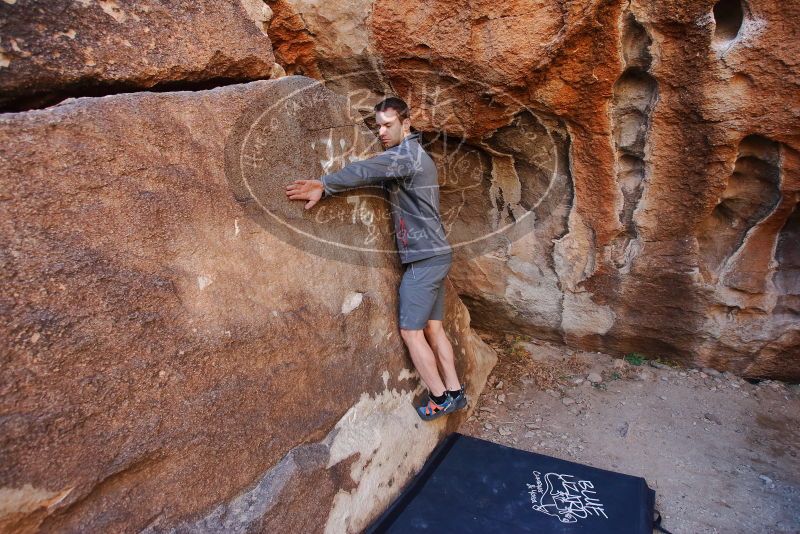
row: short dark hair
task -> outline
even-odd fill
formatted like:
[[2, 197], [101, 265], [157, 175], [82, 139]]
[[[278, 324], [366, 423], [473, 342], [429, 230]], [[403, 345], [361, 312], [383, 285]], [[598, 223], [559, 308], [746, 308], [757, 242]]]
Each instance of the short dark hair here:
[[374, 112], [384, 111], [391, 109], [395, 110], [401, 121], [410, 117], [410, 111], [408, 106], [405, 101], [398, 97], [392, 97], [386, 98], [374, 106]]

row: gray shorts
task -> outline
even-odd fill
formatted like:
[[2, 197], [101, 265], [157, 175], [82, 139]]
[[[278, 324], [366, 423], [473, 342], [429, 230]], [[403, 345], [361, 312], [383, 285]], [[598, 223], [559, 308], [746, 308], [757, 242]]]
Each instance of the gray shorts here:
[[405, 269], [399, 289], [399, 325], [401, 329], [412, 330], [418, 330], [424, 328], [428, 320], [443, 320], [445, 293], [445, 287], [444, 280], [451, 267], [453, 253], [449, 253], [419, 260], [405, 264]]

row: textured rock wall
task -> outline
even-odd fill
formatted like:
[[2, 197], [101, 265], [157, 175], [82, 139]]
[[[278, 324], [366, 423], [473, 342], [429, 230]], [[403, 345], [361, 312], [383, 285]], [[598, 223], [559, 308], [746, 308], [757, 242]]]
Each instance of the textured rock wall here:
[[[460, 214], [449, 229], [459, 246], [452, 278], [478, 325], [564, 341], [571, 345], [623, 354], [631, 351], [733, 371], [749, 377], [800, 378], [800, 287], [797, 256], [798, 154], [800, 147], [799, 6], [767, 0], [707, 0], [700, 2], [576, 1], [534, 0], [505, 3], [483, 1], [398, 3], [376, 0], [363, 7], [368, 17], [351, 19], [357, 31], [344, 32], [333, 18], [313, 16], [320, 8], [298, 0], [272, 2], [277, 19], [296, 21], [295, 35], [303, 34], [303, 57], [285, 55], [286, 44], [276, 47], [276, 61], [326, 79], [338, 79], [354, 57], [374, 68], [348, 74], [355, 85], [380, 94], [387, 80], [415, 108], [415, 122], [436, 148], [443, 133], [457, 140], [460, 155], [440, 158], [442, 174], [451, 178], [443, 186], [443, 208]], [[477, 254], [458, 235], [485, 235], [508, 225], [536, 219], [526, 233], [497, 237]], [[498, 146], [498, 141], [509, 129], [528, 141]], [[547, 137], [521, 124], [523, 119], [548, 131]], [[547, 171], [554, 188], [539, 188]], [[542, 164], [542, 154], [565, 165]], [[348, 53], [330, 43], [348, 43]]]
[[[380, 95], [397, 92], [409, 100], [441, 173], [443, 215], [457, 254], [448, 285], [446, 326], [459, 356], [459, 370], [476, 398], [496, 357], [469, 328], [470, 322], [498, 331], [521, 332], [586, 348], [679, 359], [748, 375], [795, 379], [800, 376], [800, 176], [798, 6], [765, 0], [681, 2], [604, 1], [434, 2], [255, 0], [236, 2], [6, 2], [0, 3], [0, 111], [23, 111], [79, 96], [52, 108], [0, 115], [0, 221], [2, 381], [0, 388], [0, 531], [358, 531], [392, 499], [457, 417], [422, 426], [410, 406], [421, 387], [396, 333], [397, 258], [325, 244], [333, 237], [348, 247], [378, 232], [380, 248], [394, 247], [382, 199], [355, 194], [329, 200], [310, 213], [283, 198], [282, 185], [294, 178], [317, 176], [373, 149], [370, 136], [349, 109], [366, 114]], [[246, 123], [297, 90], [309, 91], [322, 111], [279, 114], [270, 134], [247, 139], [258, 150], [246, 182], [229, 172]], [[301, 77], [236, 84], [282, 76], [284, 71], [324, 80], [339, 97]], [[300, 419], [289, 412], [311, 391], [316, 399]]]
[[[283, 76], [266, 31], [273, 12], [260, 0], [233, 2], [18, 2], [0, 3], [0, 111], [0, 170], [0, 266], [0, 340], [3, 378], [0, 395], [0, 532], [74, 531], [357, 532], [382, 511], [420, 466], [441, 437], [455, 428], [464, 414], [423, 426], [414, 411], [424, 389], [398, 335], [396, 290], [400, 276], [386, 200], [367, 194], [339, 195], [308, 212], [284, 196], [284, 186], [293, 179], [317, 177], [374, 151], [377, 142], [354, 111], [363, 106], [303, 77], [236, 83]], [[469, 328], [469, 314], [449, 284], [444, 323], [457, 353], [459, 374], [477, 396], [497, 357]]]
[[159, 90], [210, 87], [228, 83], [267, 78], [273, 74], [274, 59], [270, 42], [265, 30], [272, 14], [268, 6], [259, 0], [245, 0], [228, 2], [175, 0], [162, 1], [66, 0], [20, 0], [0, 2], [0, 111], [15, 111], [50, 105], [70, 96], [100, 95], [154, 88]]
[[[395, 256], [361, 256], [359, 264], [335, 262], [269, 233], [253, 197], [240, 198], [226, 175], [226, 145], [247, 115], [301, 90], [316, 105], [285, 118], [279, 133], [288, 142], [278, 152], [268, 144], [261, 145], [260, 201], [285, 206], [285, 222], [314, 220], [299, 203], [287, 203], [281, 184], [322, 172], [315, 146], [333, 128], [346, 146], [365, 149], [372, 136], [353, 121], [344, 99], [301, 76], [195, 92], [145, 93], [74, 99], [49, 109], [0, 115], [0, 162], [5, 207], [2, 229], [3, 378], [0, 429], [2, 508], [0, 531], [161, 531], [196, 527], [206, 531], [322, 531], [355, 531], [392, 499], [445, 432], [454, 428], [460, 417], [422, 426], [411, 404], [422, 389], [396, 331], [396, 288], [400, 275]], [[461, 373], [477, 395], [494, 363], [495, 355], [469, 330], [469, 316], [451, 285], [445, 320]], [[349, 198], [340, 196], [328, 208], [343, 215], [325, 226], [364, 237], [368, 227], [351, 223]], [[366, 209], [386, 212], [388, 205], [372, 198]], [[384, 232], [380, 246], [391, 246], [391, 232]], [[296, 161], [311, 161], [299, 175]]]

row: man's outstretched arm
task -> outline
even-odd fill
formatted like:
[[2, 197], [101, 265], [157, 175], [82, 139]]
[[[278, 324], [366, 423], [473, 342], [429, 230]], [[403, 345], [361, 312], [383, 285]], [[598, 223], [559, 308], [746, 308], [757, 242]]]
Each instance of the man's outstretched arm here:
[[386, 181], [405, 176], [411, 173], [408, 163], [408, 155], [397, 151], [389, 150], [367, 159], [350, 163], [339, 171], [325, 175], [320, 180], [323, 185], [325, 196], [351, 189], [371, 185], [379, 185]]
[[409, 175], [412, 168], [410, 164], [408, 155], [399, 153], [395, 151], [387, 151], [371, 158], [350, 163], [338, 172], [328, 174], [317, 180], [296, 180], [286, 187], [286, 193], [290, 200], [308, 200], [304, 209], [310, 209], [320, 200], [342, 191], [370, 185], [377, 185], [393, 179]]

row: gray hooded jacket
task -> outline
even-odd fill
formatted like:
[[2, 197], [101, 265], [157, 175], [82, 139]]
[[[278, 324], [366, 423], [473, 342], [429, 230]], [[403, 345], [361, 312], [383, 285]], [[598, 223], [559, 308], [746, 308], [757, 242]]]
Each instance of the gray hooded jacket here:
[[452, 249], [446, 238], [439, 211], [439, 187], [437, 170], [433, 161], [420, 144], [420, 133], [414, 132], [409, 134], [398, 144], [371, 158], [350, 163], [338, 172], [325, 175], [321, 179], [325, 191], [323, 198], [339, 192], [365, 186], [379, 186], [388, 191], [398, 251], [403, 264], [435, 256], [451, 253]]

